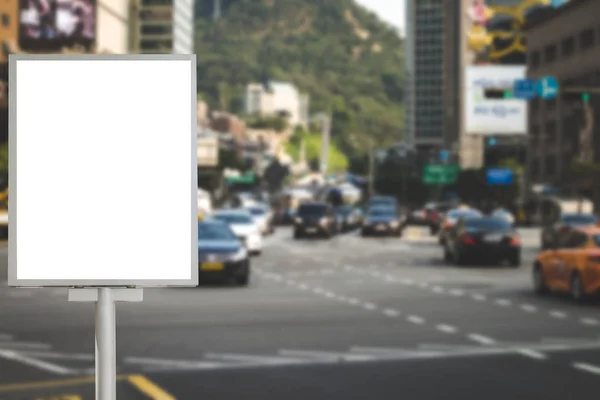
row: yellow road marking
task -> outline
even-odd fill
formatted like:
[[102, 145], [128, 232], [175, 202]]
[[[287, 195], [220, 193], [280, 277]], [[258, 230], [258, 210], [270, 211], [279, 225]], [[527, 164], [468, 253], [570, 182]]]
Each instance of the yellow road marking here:
[[63, 395], [59, 396], [55, 396], [48, 398], [38, 398], [35, 400], [83, 400], [81, 396], [77, 395]]
[[[89, 377], [73, 378], [69, 379], [57, 380], [43, 381], [8, 384], [0, 385], [0, 392], [21, 391], [37, 389], [73, 386], [96, 383], [94, 375]], [[117, 375], [117, 381], [123, 381], [127, 379], [128, 375]]]
[[173, 396], [142, 375], [132, 375], [128, 377], [128, 381], [140, 391], [145, 394], [153, 400], [177, 400]]
[[422, 230], [418, 228], [407, 228], [406, 237], [409, 239], [418, 239], [422, 237]]

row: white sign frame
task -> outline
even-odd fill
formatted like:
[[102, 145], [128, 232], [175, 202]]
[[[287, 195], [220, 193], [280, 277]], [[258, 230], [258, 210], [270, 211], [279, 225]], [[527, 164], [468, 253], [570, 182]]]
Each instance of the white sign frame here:
[[[487, 65], [477, 66], [469, 66], [465, 69], [463, 89], [464, 113], [463, 111], [465, 133], [469, 135], [486, 136], [525, 135], [528, 131], [528, 107], [527, 102], [517, 98], [505, 99], [484, 99], [484, 89], [495, 89], [512, 91], [515, 80], [526, 78], [526, 67], [515, 65]], [[500, 107], [504, 112], [512, 110], [519, 113], [519, 120], [511, 120], [510, 116], [503, 118], [496, 116], [494, 110]], [[477, 106], [483, 107], [490, 111], [491, 115], [476, 115], [475, 111]], [[479, 80], [486, 82], [474, 85]]]
[[[131, 287], [194, 287], [198, 285], [198, 276], [197, 223], [197, 131], [196, 54], [132, 55], [78, 54], [60, 54], [46, 55], [24, 54], [10, 54], [9, 59], [9, 84], [10, 88], [9, 97], [9, 184], [10, 191], [9, 206], [9, 218], [10, 224], [8, 250], [8, 285], [14, 287]], [[183, 234], [190, 237], [189, 249], [191, 253], [191, 259], [184, 257], [179, 265], [177, 273], [168, 278], [161, 278], [159, 273], [151, 279], [122, 278], [118, 279], [99, 278], [85, 279], [81, 278], [71, 279], [61, 277], [57, 279], [51, 278], [20, 278], [18, 272], [18, 250], [17, 233], [18, 227], [17, 212], [19, 193], [17, 163], [17, 144], [18, 140], [17, 124], [18, 68], [17, 63], [20, 61], [65, 61], [70, 62], [91, 61], [104, 62], [111, 61], [117, 63], [121, 61], [169, 61], [178, 62], [176, 70], [181, 71], [187, 70], [188, 66], [182, 67], [181, 61], [189, 61], [190, 81], [181, 78], [181, 85], [186, 85], [190, 83], [189, 93], [190, 99], [190, 132], [189, 165], [191, 177], [190, 185], [191, 189], [191, 194], [189, 203], [190, 231]], [[187, 147], [184, 143], [184, 139], [181, 135], [177, 151], [173, 150], [173, 156], [176, 152], [180, 156]], [[184, 227], [183, 221], [187, 218], [187, 213], [183, 208], [178, 220], [178, 226]], [[190, 273], [189, 278], [182, 263], [190, 261]], [[158, 213], [148, 217], [149, 219], [166, 217], [167, 213]], [[110, 252], [110, 242], [102, 243], [103, 251]], [[49, 261], [48, 268], [60, 261], [56, 255], [54, 259]], [[179, 132], [183, 133], [187, 124], [181, 120]], [[183, 93], [186, 86], [181, 86], [174, 92]], [[148, 202], [151, 197], [151, 190], [146, 195], [145, 201]], [[154, 88], [154, 100], [161, 101]], [[183, 162], [176, 167], [180, 172], [183, 167]], [[154, 76], [154, 82], [160, 81], [160, 76]], [[156, 160], [164, 166], [164, 158]], [[153, 88], [152, 81], [148, 82], [149, 90]], [[174, 101], [170, 99], [162, 99], [165, 104], [170, 101]], [[135, 275], [136, 270], [132, 268], [131, 276]], [[95, 210], [91, 204], [89, 213]], [[181, 245], [181, 249], [187, 248], [187, 244]], [[86, 268], [85, 262], [83, 262], [80, 268]], [[166, 250], [161, 256], [168, 257]], [[169, 233], [156, 232], [157, 235]], [[112, 74], [106, 74], [108, 80]], [[152, 252], [153, 248], [149, 248], [147, 252]], [[150, 68], [146, 71], [157, 71]], [[185, 178], [190, 176], [186, 171]], [[140, 71], [144, 70], [140, 63]], [[67, 247], [63, 244], [62, 251]], [[165, 265], [166, 270], [171, 266]], [[31, 240], [28, 245], [31, 249]], [[86, 84], [84, 79], [81, 84]], [[110, 158], [110, 153], [105, 157]], [[44, 178], [40, 174], [40, 180]], [[72, 232], [71, 237], [76, 236]], [[156, 68], [160, 65], [155, 63]], [[182, 100], [182, 104], [186, 102]], [[183, 111], [180, 115], [184, 115]]]

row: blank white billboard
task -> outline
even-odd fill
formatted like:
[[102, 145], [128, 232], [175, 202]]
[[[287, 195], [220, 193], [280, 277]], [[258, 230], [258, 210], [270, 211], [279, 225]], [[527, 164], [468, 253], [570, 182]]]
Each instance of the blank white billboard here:
[[526, 66], [506, 66], [490, 65], [488, 66], [471, 66], [466, 69], [464, 84], [465, 118], [465, 130], [467, 134], [481, 135], [526, 134], [528, 119], [527, 102], [519, 99], [487, 99], [484, 95], [485, 89], [503, 89], [511, 91], [515, 80], [526, 78]]
[[9, 138], [10, 147], [9, 162], [9, 286], [196, 286], [198, 281], [197, 246], [197, 192], [196, 55], [9, 55], [10, 113]]

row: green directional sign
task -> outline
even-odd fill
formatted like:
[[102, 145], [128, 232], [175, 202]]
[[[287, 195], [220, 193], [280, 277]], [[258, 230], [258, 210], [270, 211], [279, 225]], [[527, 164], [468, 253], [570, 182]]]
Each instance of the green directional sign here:
[[455, 183], [457, 179], [460, 172], [460, 167], [456, 165], [429, 164], [424, 166], [423, 173], [423, 183], [431, 185], [444, 185], [451, 184]]

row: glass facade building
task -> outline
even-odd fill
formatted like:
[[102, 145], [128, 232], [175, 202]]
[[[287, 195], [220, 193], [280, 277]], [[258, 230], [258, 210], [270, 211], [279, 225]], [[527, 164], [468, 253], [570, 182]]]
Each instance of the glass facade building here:
[[407, 137], [412, 144], [418, 147], [425, 146], [442, 146], [444, 138], [443, 84], [444, 80], [444, 0], [406, 0], [406, 80], [409, 86], [406, 115], [406, 129]]
[[142, 0], [140, 5], [139, 32], [139, 52], [143, 54], [190, 54], [195, 52], [194, 45], [194, 0]]

